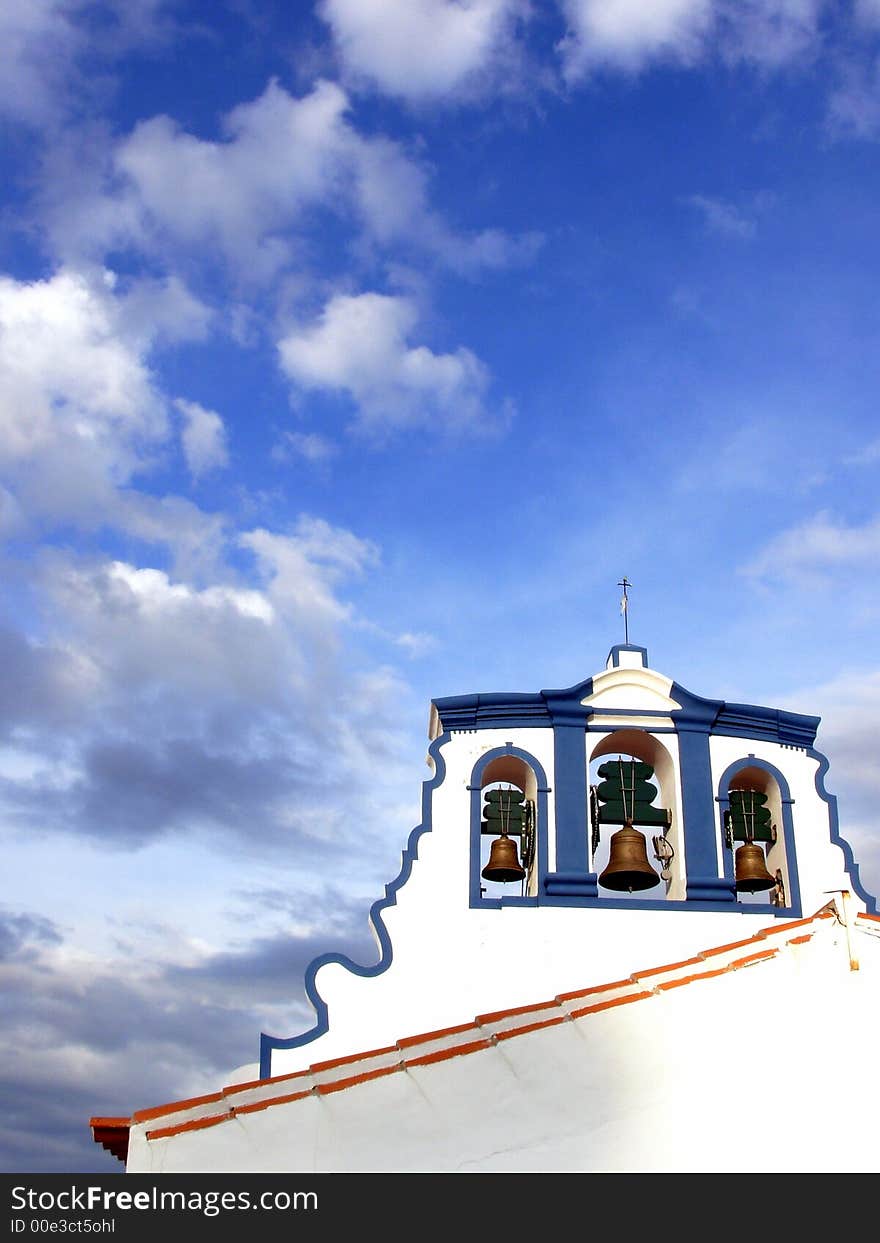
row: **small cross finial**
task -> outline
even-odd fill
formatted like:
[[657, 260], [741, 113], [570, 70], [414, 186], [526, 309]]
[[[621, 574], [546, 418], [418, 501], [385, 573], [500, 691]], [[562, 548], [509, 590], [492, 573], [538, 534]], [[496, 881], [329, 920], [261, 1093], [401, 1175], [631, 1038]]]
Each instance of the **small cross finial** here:
[[627, 589], [633, 585], [624, 574], [624, 578], [617, 583], [623, 590], [620, 606], [624, 619], [625, 629], [625, 642], [628, 646], [629, 641], [628, 632], [628, 600]]

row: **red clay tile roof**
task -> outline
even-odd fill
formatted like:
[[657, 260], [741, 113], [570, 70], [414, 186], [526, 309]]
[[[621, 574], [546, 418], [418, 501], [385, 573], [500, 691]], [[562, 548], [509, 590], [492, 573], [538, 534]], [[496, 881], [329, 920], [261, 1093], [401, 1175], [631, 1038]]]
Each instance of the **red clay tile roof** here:
[[104, 1117], [96, 1116], [89, 1119], [94, 1141], [100, 1144], [125, 1164], [127, 1160], [130, 1125], [130, 1119], [121, 1117]]

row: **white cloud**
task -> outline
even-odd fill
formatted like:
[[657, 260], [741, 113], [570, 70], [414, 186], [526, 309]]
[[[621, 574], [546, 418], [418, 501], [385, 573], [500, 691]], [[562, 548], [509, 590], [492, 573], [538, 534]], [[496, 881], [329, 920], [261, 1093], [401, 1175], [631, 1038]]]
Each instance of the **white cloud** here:
[[353, 624], [356, 628], [378, 637], [385, 643], [399, 648], [411, 659], [417, 658], [435, 649], [439, 641], [435, 635], [425, 632], [414, 632], [408, 631], [398, 632], [380, 625], [369, 619], [361, 617], [355, 620]]
[[783, 577], [806, 585], [824, 580], [835, 571], [858, 567], [864, 572], [865, 567], [880, 560], [880, 516], [860, 526], [850, 526], [823, 510], [810, 519], [775, 536], [743, 567], [742, 572], [751, 576], [770, 579]]
[[204, 580], [217, 573], [229, 540], [229, 524], [226, 515], [221, 512], [205, 512], [187, 498], [172, 494], [157, 496], [131, 488], [117, 489], [108, 499], [107, 511], [102, 515], [104, 520], [129, 535], [160, 550], [159, 556], [169, 552], [175, 573]]
[[[0, 7], [0, 110], [18, 121], [39, 126], [51, 125], [80, 110], [82, 106], [108, 88], [107, 76], [96, 71], [96, 63], [111, 61], [127, 48], [155, 44], [174, 33], [174, 23], [164, 11], [167, 0], [4, 0]], [[83, 69], [88, 57], [88, 70]]]
[[108, 470], [120, 481], [128, 478], [138, 465], [137, 444], [162, 440], [167, 430], [164, 408], [143, 356], [145, 344], [126, 329], [119, 306], [107, 284], [64, 269], [49, 280], [24, 283], [0, 276], [0, 457], [8, 463], [56, 452], [61, 446], [78, 458], [85, 452], [105, 456]]
[[343, 577], [360, 574], [378, 562], [378, 550], [371, 542], [363, 540], [346, 530], [332, 526], [323, 520], [305, 516], [299, 519], [295, 531], [290, 534], [258, 529], [241, 534], [240, 544], [254, 553], [266, 585], [265, 590], [281, 614], [298, 626], [333, 643], [337, 625], [349, 620], [351, 608], [337, 597], [333, 585]]
[[635, 73], [656, 60], [689, 65], [700, 64], [716, 53], [729, 62], [743, 61], [769, 69], [815, 56], [822, 49], [821, 19], [828, 0], [651, 0], [559, 0], [569, 28], [559, 47], [567, 80], [576, 81], [600, 66]]
[[172, 275], [160, 279], [142, 278], [127, 284], [124, 290], [119, 291], [120, 318], [134, 338], [148, 344], [155, 341], [174, 342], [201, 340], [206, 337], [214, 319], [213, 313], [191, 293], [178, 276]]
[[829, 681], [801, 690], [785, 698], [781, 705], [791, 710], [821, 716], [816, 745], [829, 760], [830, 765], [826, 785], [828, 792], [838, 797], [841, 835], [853, 846], [856, 859], [862, 866], [861, 879], [875, 896], [880, 897], [880, 840], [875, 830], [877, 790], [880, 786], [880, 756], [876, 744], [880, 726], [880, 671], [870, 665], [870, 652], [866, 651], [865, 667], [845, 670]]
[[[259, 591], [221, 583], [200, 589], [153, 568], [121, 562], [88, 563], [60, 554], [43, 557], [39, 582], [52, 639], [40, 644], [20, 642], [15, 653], [3, 635], [4, 658], [14, 655], [22, 672], [9, 689], [28, 692], [26, 706], [0, 695], [0, 722], [8, 731], [9, 749], [0, 805], [4, 827], [27, 825], [40, 835], [59, 833], [81, 834], [130, 847], [172, 830], [191, 831], [210, 824], [239, 834], [259, 810], [270, 825], [276, 817], [275, 802], [291, 779], [292, 762], [283, 758], [298, 707], [296, 687], [311, 666], [298, 638], [279, 625], [271, 602]], [[23, 749], [31, 771], [16, 775], [15, 753]]]
[[428, 205], [428, 172], [397, 143], [381, 135], [363, 137], [349, 119], [349, 98], [337, 84], [322, 80], [303, 98], [293, 98], [273, 79], [259, 98], [236, 107], [222, 119], [220, 140], [201, 139], [184, 130], [168, 116], [156, 116], [137, 125], [130, 135], [114, 145], [107, 135], [91, 135], [88, 145], [71, 139], [53, 152], [46, 171], [42, 208], [55, 246], [62, 255], [100, 257], [111, 249], [133, 247], [169, 260], [175, 249], [220, 252], [240, 277], [253, 281], [266, 280], [294, 261], [317, 211], [362, 231], [367, 244], [386, 248], [407, 246], [465, 273], [531, 261], [542, 239], [535, 231], [514, 237], [494, 228], [475, 233], [459, 233]]
[[855, 452], [844, 456], [842, 460], [845, 465], [868, 466], [880, 461], [880, 438], [871, 441]]
[[727, 237], [749, 238], [754, 236], [756, 229], [755, 222], [733, 204], [720, 199], [702, 195], [690, 195], [686, 201], [700, 212], [707, 230]]
[[181, 436], [186, 462], [192, 477], [198, 478], [212, 470], [222, 468], [228, 464], [228, 454], [226, 428], [220, 415], [196, 403], [182, 399], [175, 399], [175, 405], [183, 416], [184, 424]]
[[[21, 535], [57, 523], [72, 523], [87, 531], [109, 526], [145, 542], [169, 548], [180, 573], [212, 572], [227, 538], [225, 518], [203, 512], [182, 496], [153, 496], [132, 485], [159, 464], [169, 450], [171, 431], [167, 401], [148, 362], [156, 341], [200, 336], [208, 315], [178, 281], [137, 282], [121, 293], [112, 273], [63, 269], [47, 280], [26, 282], [0, 277], [0, 467], [4, 471], [0, 505], [0, 526]], [[222, 441], [207, 411], [205, 419], [188, 419], [188, 450], [192, 465], [220, 464]]]
[[46, 237], [47, 248], [65, 265], [76, 267], [84, 263], [101, 263], [108, 253], [122, 251], [134, 245], [145, 245], [150, 241], [136, 195], [113, 161], [120, 140], [102, 120], [90, 120], [57, 133], [42, 155], [36, 203], [40, 226]]
[[373, 542], [362, 539], [346, 529], [332, 526], [325, 520], [309, 515], [301, 515], [297, 522], [294, 536], [286, 538], [285, 542], [289, 545], [292, 538], [310, 559], [332, 569], [334, 573], [361, 574], [366, 568], [378, 564], [379, 550]]
[[417, 309], [409, 299], [367, 292], [357, 296], [337, 295], [330, 300], [314, 323], [294, 329], [278, 343], [283, 372], [301, 389], [334, 391], [346, 394], [355, 404], [361, 425], [371, 430], [381, 431], [439, 421], [440, 427], [462, 426], [478, 423], [486, 417], [485, 397], [489, 382], [487, 368], [468, 350], [460, 346], [454, 353], [436, 354], [423, 345], [409, 345], [409, 339], [418, 321]]
[[[63, 268], [50, 278], [25, 283], [0, 276], [0, 462], [5, 472], [4, 518], [19, 525], [35, 521], [70, 522], [93, 528], [106, 521], [143, 538], [166, 540], [184, 547], [192, 534], [191, 548], [213, 546], [214, 519], [201, 515], [180, 498], [166, 501], [140, 494], [130, 486], [138, 475], [153, 468], [166, 451], [171, 431], [166, 400], [148, 362], [157, 341], [200, 337], [209, 319], [204, 309], [177, 280], [136, 282], [120, 293], [113, 273]], [[190, 419], [188, 450], [194, 464], [219, 463], [220, 438], [207, 417]]]
[[58, 93], [69, 71], [71, 59], [81, 48], [81, 37], [71, 19], [71, 13], [77, 7], [62, 0], [5, 0], [0, 9], [0, 46], [4, 50], [0, 60], [0, 108], [19, 120], [43, 123], [55, 113]]
[[428, 205], [426, 170], [408, 158], [397, 144], [381, 137], [353, 141], [351, 147], [356, 209], [365, 227], [367, 238], [383, 246], [409, 242], [424, 250], [455, 271], [468, 274], [530, 263], [543, 243], [543, 234], [535, 230], [514, 236], [493, 227], [474, 234], [458, 233]]
[[686, 61], [695, 60], [702, 48], [702, 42], [712, 19], [712, 0], [653, 0], [648, 5], [642, 0], [561, 0], [562, 8], [570, 28], [560, 46], [566, 74], [571, 79], [576, 79], [594, 65], [605, 64], [629, 70], [637, 70], [650, 59], [660, 56], [670, 56]]
[[[240, 866], [223, 864], [215, 841], [182, 857], [158, 845], [145, 849], [125, 872], [120, 863], [108, 870], [106, 847], [91, 851], [80, 841], [47, 868], [45, 853], [33, 851], [30, 873], [54, 874], [43, 908], [58, 913], [57, 922], [13, 905], [0, 910], [0, 958], [4, 1004], [0, 1016], [2, 1114], [0, 1136], [6, 1162], [36, 1174], [88, 1169], [117, 1178], [121, 1164], [93, 1142], [86, 1120], [93, 1114], [127, 1116], [142, 1103], [204, 1095], [229, 1078], [231, 1069], [258, 1058], [260, 1031], [305, 1030], [315, 1019], [302, 985], [308, 963], [329, 947], [341, 947], [366, 966], [378, 957], [366, 915], [375, 887], [384, 882], [360, 839], [347, 838], [344, 866], [335, 867], [339, 882], [314, 885], [282, 850], [271, 850], [271, 867], [252, 857], [244, 885]], [[70, 938], [71, 873], [78, 875], [77, 897], [117, 934], [115, 943], [84, 954], [82, 921]], [[157, 910], [154, 887], [169, 891], [163, 910]]]
[[421, 632], [405, 632], [395, 636], [393, 641], [404, 650], [412, 658], [416, 658], [434, 649], [437, 645], [437, 639], [432, 635]]
[[272, 456], [276, 461], [286, 461], [293, 455], [301, 457], [310, 462], [317, 463], [324, 462], [336, 454], [338, 448], [332, 441], [316, 433], [291, 432], [287, 431], [282, 436], [279, 442], [273, 447]]
[[132, 705], [155, 697], [159, 688], [174, 700], [192, 697], [193, 709], [179, 712], [176, 728], [183, 732], [200, 711], [233, 694], [242, 704], [249, 698], [256, 704], [277, 699], [279, 637], [273, 631], [277, 613], [266, 594], [256, 589], [221, 583], [200, 589], [155, 567], [140, 567], [120, 560], [82, 564], [59, 555], [48, 557], [42, 575], [42, 587], [66, 621], [70, 651], [76, 651], [101, 680], [100, 693], [93, 687], [90, 695], [112, 715], [123, 711], [126, 696]]
[[128, 177], [144, 217], [144, 230], [160, 227], [185, 244], [217, 240], [228, 254], [242, 256], [271, 272], [286, 256], [286, 246], [273, 234], [309, 206], [332, 198], [340, 192], [349, 135], [343, 117], [348, 105], [345, 94], [333, 83], [321, 82], [304, 98], [296, 101], [273, 80], [259, 99], [236, 107], [223, 120], [224, 142], [202, 140], [180, 129], [170, 117], [158, 116], [139, 124], [116, 151], [115, 166]]
[[138, 568], [124, 562], [116, 561], [109, 564], [105, 571], [109, 597], [120, 600], [116, 590], [120, 588], [126, 600], [147, 617], [160, 616], [169, 612], [174, 613], [195, 603], [203, 613], [230, 609], [246, 618], [253, 618], [268, 624], [274, 620], [274, 610], [262, 593], [219, 585], [197, 591], [186, 583], [173, 583], [165, 572], [149, 568]]
[[880, 671], [869, 667], [857, 671], [849, 669], [828, 682], [798, 692], [786, 698], [786, 706], [793, 710], [820, 715], [821, 721], [817, 744], [833, 761], [833, 771], [837, 779], [870, 798], [872, 810], [880, 782], [880, 755], [875, 744], [880, 728]]
[[378, 565], [378, 549], [352, 532], [303, 515], [290, 533], [259, 529], [242, 533], [237, 543], [255, 557], [245, 579], [243, 566], [201, 585], [159, 567], [44, 550], [32, 568], [30, 588], [43, 607], [48, 634], [40, 643], [0, 627], [0, 655], [8, 675], [0, 685], [1, 821], [41, 833], [79, 833], [128, 848], [165, 836], [219, 829], [245, 842], [257, 821], [263, 841], [283, 837], [305, 849], [326, 828], [341, 839], [334, 790], [368, 778], [360, 757], [386, 745], [389, 725], [401, 702], [388, 699], [387, 677], [349, 667], [350, 653], [340, 641], [353, 609], [341, 593], [343, 584]]
[[880, 57], [861, 63], [854, 60], [842, 66], [839, 83], [830, 94], [828, 102], [827, 121], [828, 129], [833, 136], [850, 136], [862, 139], [874, 139], [880, 132]]
[[800, 61], [809, 61], [822, 51], [821, 19], [825, 10], [834, 8], [825, 0], [716, 0], [719, 19], [719, 41], [722, 53], [732, 60], [744, 60], [769, 70]]
[[490, 66], [509, 36], [512, 19], [527, 16], [530, 7], [521, 0], [321, 0], [317, 12], [329, 25], [345, 68], [356, 76], [370, 80], [387, 93], [412, 100], [433, 99], [449, 95]]

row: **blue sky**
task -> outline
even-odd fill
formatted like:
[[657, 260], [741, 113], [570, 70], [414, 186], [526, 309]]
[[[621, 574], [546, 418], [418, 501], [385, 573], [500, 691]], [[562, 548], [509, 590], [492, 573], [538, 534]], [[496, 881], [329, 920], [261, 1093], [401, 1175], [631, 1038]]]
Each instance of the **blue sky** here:
[[432, 696], [570, 686], [598, 671], [623, 633], [618, 580], [630, 578], [630, 634], [658, 669], [699, 695], [816, 713], [843, 824], [869, 892], [880, 893], [878, 615], [880, 306], [877, 295], [880, 104], [880, 1], [860, 0], [329, 0], [291, 5], [259, 0], [6, 0], [0, 13], [0, 565], [0, 779], [3, 1098], [0, 1167], [9, 1171], [118, 1172], [120, 1165], [91, 1142], [87, 1121], [214, 1089], [231, 1068], [257, 1060], [260, 1030], [288, 1036], [312, 1025], [301, 982], [308, 961], [328, 949], [375, 961], [366, 913], [392, 878], [419, 811]]

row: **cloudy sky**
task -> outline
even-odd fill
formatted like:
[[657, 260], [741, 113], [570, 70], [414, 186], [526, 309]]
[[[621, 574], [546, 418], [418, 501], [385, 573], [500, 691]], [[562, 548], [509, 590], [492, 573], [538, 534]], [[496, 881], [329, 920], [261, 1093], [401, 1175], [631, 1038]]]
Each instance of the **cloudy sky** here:
[[367, 920], [418, 818], [432, 696], [569, 686], [598, 671], [623, 632], [618, 580], [630, 579], [630, 635], [657, 668], [697, 694], [816, 713], [842, 820], [870, 893], [880, 893], [880, 841], [873, 812], [880, 790], [880, 605], [878, 204], [880, 193], [880, 0], [4, 0], [0, 8], [0, 567], [0, 721], [2, 1170], [121, 1173], [89, 1135], [91, 1114], [119, 1114], [215, 1088], [231, 1068], [257, 1060], [261, 1030], [286, 1037], [312, 1025], [301, 981], [310, 958], [329, 949], [376, 961]]

